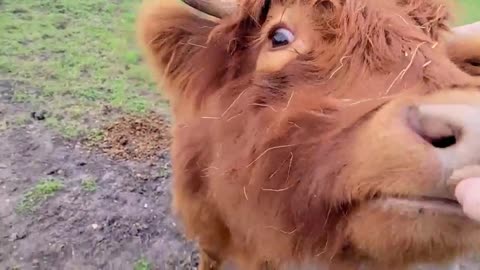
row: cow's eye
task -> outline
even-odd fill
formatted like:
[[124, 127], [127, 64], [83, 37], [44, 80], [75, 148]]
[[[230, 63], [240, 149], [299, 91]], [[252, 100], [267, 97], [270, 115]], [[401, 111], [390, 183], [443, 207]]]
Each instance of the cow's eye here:
[[285, 46], [293, 42], [295, 38], [294, 34], [289, 30], [285, 28], [279, 28], [272, 32], [271, 36], [270, 37], [272, 44], [272, 48], [276, 48], [280, 47]]

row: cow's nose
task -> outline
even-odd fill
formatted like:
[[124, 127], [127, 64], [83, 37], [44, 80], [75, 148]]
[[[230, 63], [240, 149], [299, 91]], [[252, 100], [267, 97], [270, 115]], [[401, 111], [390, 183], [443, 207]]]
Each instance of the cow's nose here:
[[444, 110], [445, 105], [425, 105], [420, 107], [414, 106], [408, 108], [408, 123], [412, 130], [427, 142], [436, 148], [446, 148], [454, 146], [459, 140], [462, 134], [462, 127], [460, 121], [454, 121], [449, 113], [445, 115]]
[[412, 130], [415, 132], [433, 147], [438, 150], [446, 166], [453, 170], [459, 168], [471, 165], [480, 164], [480, 106], [457, 104], [426, 104], [428, 105], [411, 106], [408, 111], [408, 122]]

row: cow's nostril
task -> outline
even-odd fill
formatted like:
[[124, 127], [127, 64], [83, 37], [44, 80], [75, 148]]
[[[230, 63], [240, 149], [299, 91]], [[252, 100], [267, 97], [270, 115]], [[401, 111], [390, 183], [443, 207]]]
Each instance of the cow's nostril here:
[[466, 63], [472, 66], [476, 67], [480, 67], [480, 59], [469, 59], [465, 61], [467, 62]]
[[431, 145], [436, 148], [447, 148], [455, 145], [458, 141], [460, 132], [448, 119], [443, 118], [439, 115], [431, 114], [427, 112], [422, 112], [416, 107], [410, 107], [408, 110], [408, 122], [411, 129]]
[[425, 140], [429, 142], [430, 142], [430, 144], [436, 148], [447, 148], [452, 146], [456, 144], [457, 140], [457, 138], [456, 137], [452, 135], [453, 136], [448, 136], [429, 138], [424, 137]]

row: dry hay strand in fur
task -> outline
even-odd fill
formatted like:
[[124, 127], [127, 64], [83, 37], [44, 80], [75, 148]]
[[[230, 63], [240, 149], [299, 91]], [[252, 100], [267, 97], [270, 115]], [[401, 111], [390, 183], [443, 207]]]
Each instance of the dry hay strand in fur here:
[[427, 42], [421, 42], [421, 43], [417, 45], [409, 62], [405, 69], [402, 70], [393, 81], [386, 91], [385, 90], [385, 94], [388, 94], [393, 87], [396, 83], [396, 82], [401, 80], [411, 67], [413, 64], [415, 58], [421, 46], [425, 44]]

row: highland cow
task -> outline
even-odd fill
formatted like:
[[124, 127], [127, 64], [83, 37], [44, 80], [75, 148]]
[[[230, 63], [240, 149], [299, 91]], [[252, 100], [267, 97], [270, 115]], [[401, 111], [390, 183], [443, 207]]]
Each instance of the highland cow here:
[[299, 0], [186, 1], [191, 7], [170, 1], [150, 0], [145, 3], [138, 20], [138, 37], [151, 69], [170, 101], [174, 121], [172, 150], [173, 170], [173, 208], [182, 222], [186, 236], [197, 242], [201, 253], [200, 270], [219, 269], [229, 261], [239, 269], [298, 269], [304, 265], [334, 269], [404, 269], [422, 263], [446, 264], [480, 248], [480, 225], [465, 217], [447, 182], [455, 171], [480, 162], [480, 90], [479, 73], [480, 31], [458, 36], [450, 28], [450, 8], [441, 0]]

